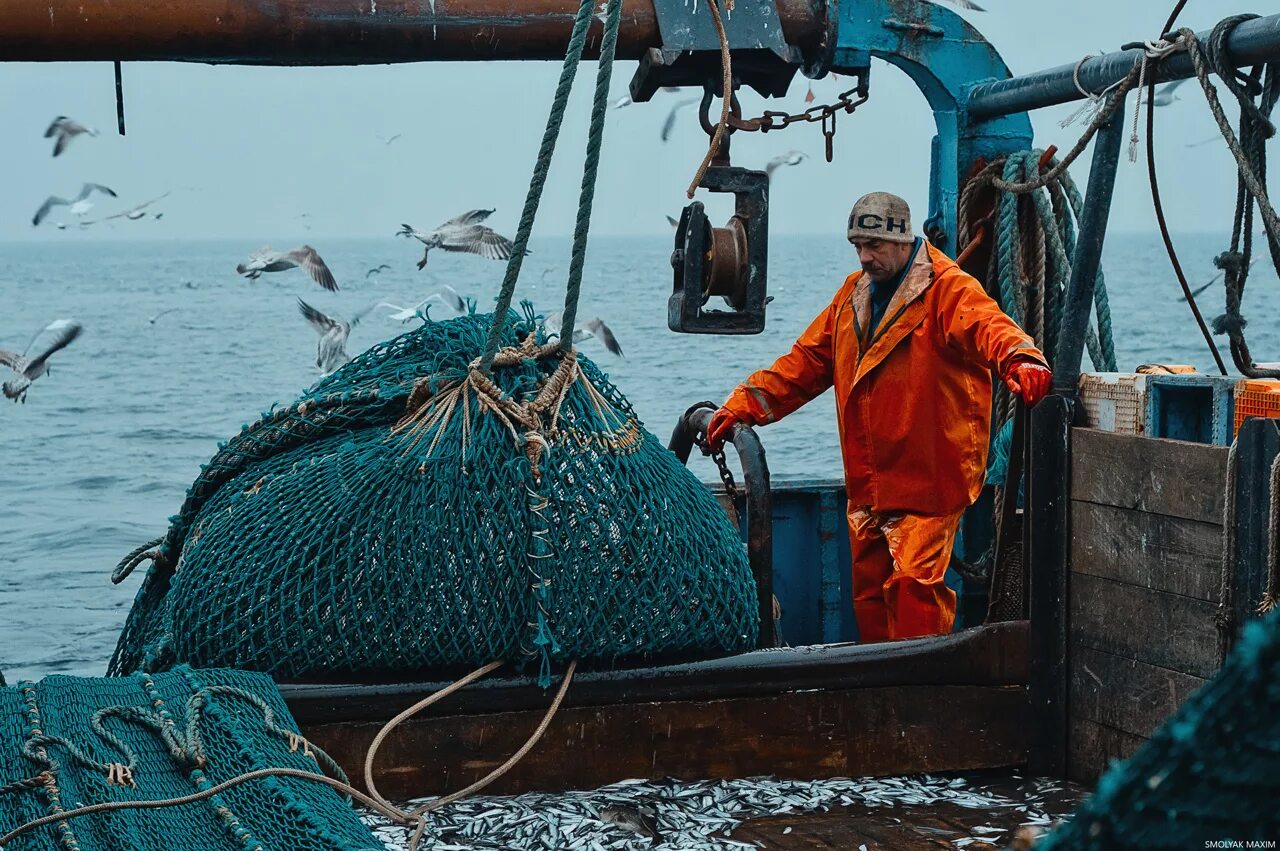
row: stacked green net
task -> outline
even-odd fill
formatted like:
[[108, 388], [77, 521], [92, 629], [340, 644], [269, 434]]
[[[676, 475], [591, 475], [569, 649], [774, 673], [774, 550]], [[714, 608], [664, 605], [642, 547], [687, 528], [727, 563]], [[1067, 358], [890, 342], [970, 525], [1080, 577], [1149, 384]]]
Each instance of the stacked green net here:
[[1248, 623], [1241, 640], [1221, 671], [1181, 707], [1132, 758], [1111, 768], [1100, 780], [1095, 795], [1065, 824], [1036, 846], [1037, 851], [1121, 851], [1127, 849], [1273, 848], [1280, 839], [1280, 611], [1273, 611], [1265, 620]]
[[[321, 753], [304, 743], [269, 677], [232, 671], [180, 671], [106, 679], [53, 676], [39, 682], [0, 688], [0, 836], [33, 820], [88, 804], [166, 799], [198, 793], [245, 772], [270, 767], [292, 768], [316, 774], [341, 774]], [[4, 846], [15, 851], [93, 851], [99, 849], [246, 851], [257, 849], [300, 851], [363, 851], [382, 847], [339, 793], [311, 780], [277, 776], [250, 780], [200, 802], [160, 809], [127, 809], [92, 814], [35, 828]]]
[[294, 679], [357, 675], [398, 676], [480, 665], [496, 659], [536, 662], [545, 683], [552, 661], [729, 653], [753, 647], [757, 632], [755, 587], [742, 542], [711, 494], [637, 419], [629, 403], [590, 361], [547, 340], [528, 306], [502, 325], [501, 350], [490, 373], [476, 368], [493, 318], [482, 314], [429, 323], [361, 355], [286, 408], [270, 412], [223, 446], [190, 489], [138, 594], [111, 666], [114, 674], [184, 665], [246, 668]]

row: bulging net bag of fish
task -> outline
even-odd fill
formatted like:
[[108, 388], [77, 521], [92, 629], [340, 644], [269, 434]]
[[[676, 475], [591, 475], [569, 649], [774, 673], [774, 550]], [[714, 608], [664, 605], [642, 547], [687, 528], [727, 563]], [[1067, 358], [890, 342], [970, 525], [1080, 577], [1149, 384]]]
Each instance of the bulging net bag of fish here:
[[434, 322], [373, 348], [320, 382], [292, 405], [269, 412], [223, 445], [197, 478], [154, 556], [111, 661], [112, 674], [160, 670], [179, 664], [248, 668], [288, 679], [446, 671], [500, 659], [523, 663], [546, 683], [552, 662], [727, 654], [754, 647], [758, 629], [756, 589], [742, 542], [710, 492], [641, 424], [627, 400], [587, 358], [559, 347], [527, 306], [522, 317], [511, 313], [490, 370], [480, 363], [492, 317], [478, 314]]

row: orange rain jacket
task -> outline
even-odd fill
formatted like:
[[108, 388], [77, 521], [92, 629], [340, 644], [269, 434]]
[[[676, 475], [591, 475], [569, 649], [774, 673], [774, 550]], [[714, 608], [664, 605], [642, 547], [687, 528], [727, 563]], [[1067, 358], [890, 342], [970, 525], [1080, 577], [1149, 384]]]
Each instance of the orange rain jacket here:
[[990, 426], [992, 370], [1002, 376], [1018, 359], [1048, 364], [1031, 339], [989, 297], [978, 282], [926, 241], [887, 307], [879, 326], [869, 333], [870, 281], [861, 271], [850, 274], [830, 304], [772, 367], [753, 373], [724, 403], [742, 421], [758, 425], [774, 422], [834, 386], [850, 511], [862, 505], [877, 513], [950, 514], [965, 510], [977, 497], [984, 481]]

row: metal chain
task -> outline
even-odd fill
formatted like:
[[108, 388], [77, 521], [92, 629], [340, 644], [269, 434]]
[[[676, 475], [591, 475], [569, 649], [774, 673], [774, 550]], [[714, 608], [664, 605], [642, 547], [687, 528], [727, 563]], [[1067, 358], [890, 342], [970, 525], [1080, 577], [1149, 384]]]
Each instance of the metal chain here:
[[736, 506], [740, 494], [731, 471], [728, 466], [723, 446], [717, 450], [713, 450], [708, 443], [704, 432], [698, 432], [694, 437], [694, 443], [704, 455], [710, 457], [717, 468], [727, 494]]
[[841, 112], [850, 114], [867, 101], [869, 96], [868, 82], [865, 74], [858, 74], [857, 85], [839, 95], [833, 103], [814, 106], [797, 113], [767, 110], [758, 117], [745, 120], [731, 114], [726, 122], [732, 129], [753, 132], [758, 131], [764, 133], [785, 128], [795, 123], [821, 123], [826, 146], [826, 159], [831, 162], [833, 154], [833, 143], [836, 130], [836, 117]]

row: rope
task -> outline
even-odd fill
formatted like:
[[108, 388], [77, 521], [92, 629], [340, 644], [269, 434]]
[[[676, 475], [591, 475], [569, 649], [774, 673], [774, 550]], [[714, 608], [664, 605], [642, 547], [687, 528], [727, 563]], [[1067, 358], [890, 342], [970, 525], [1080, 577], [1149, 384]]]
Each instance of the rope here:
[[[1227, 48], [1227, 41], [1235, 26], [1259, 16], [1246, 14], [1225, 18], [1214, 27], [1207, 44], [1201, 45], [1193, 31], [1184, 28], [1180, 32], [1188, 47], [1195, 71], [1212, 113], [1238, 167], [1237, 198], [1230, 249], [1217, 257], [1214, 264], [1224, 271], [1226, 311], [1213, 322], [1214, 331], [1228, 335], [1234, 363], [1245, 376], [1260, 378], [1280, 378], [1280, 370], [1256, 367], [1243, 332], [1246, 323], [1240, 308], [1252, 252], [1253, 208], [1255, 201], [1262, 218], [1274, 267], [1280, 272], [1280, 219], [1270, 201], [1266, 188], [1266, 159], [1265, 142], [1276, 133], [1270, 115], [1280, 94], [1280, 80], [1275, 63], [1264, 66], [1256, 66], [1245, 79], [1250, 87], [1242, 86]], [[1241, 112], [1239, 137], [1233, 133], [1213, 85], [1207, 77], [1213, 70], [1239, 102]], [[1254, 103], [1255, 92], [1262, 94], [1260, 103]]]
[[[722, 106], [721, 115], [711, 139], [707, 150], [687, 190], [687, 197], [692, 200], [711, 162], [718, 152], [727, 128], [733, 91], [730, 48], [718, 5], [718, 0], [707, 0], [707, 6], [711, 13], [720, 44], [722, 68]], [[725, 0], [726, 10], [730, 12], [734, 11], [734, 0]]]
[[584, 268], [587, 243], [606, 117], [609, 106], [609, 90], [616, 49], [621, 13], [622, 0], [609, 0], [606, 16], [604, 37], [601, 46], [579, 202], [561, 327], [560, 344], [562, 351], [569, 352], [573, 347], [574, 330]]
[[[1068, 153], [1048, 170], [1027, 182], [1012, 182], [990, 175], [982, 180], [993, 184], [1000, 191], [1018, 194], [1025, 194], [1042, 188], [1059, 179], [1083, 152], [1096, 134], [1110, 119], [1123, 102], [1126, 95], [1137, 83], [1146, 57], [1136, 61], [1126, 76], [1118, 82], [1105, 104], [1096, 114], [1082, 135]], [[970, 183], [982, 177], [980, 172]]]
[[[135, 809], [158, 809], [200, 802], [249, 781], [270, 777], [290, 777], [325, 784], [361, 803], [396, 824], [414, 828], [408, 843], [408, 851], [417, 851], [426, 825], [425, 815], [484, 788], [507, 773], [538, 743], [559, 709], [575, 673], [577, 661], [572, 660], [553, 700], [534, 732], [509, 759], [482, 778], [464, 788], [411, 810], [400, 809], [380, 795], [372, 778], [372, 767], [376, 752], [388, 735], [407, 718], [500, 667], [501, 661], [492, 662], [431, 695], [393, 718], [379, 730], [365, 757], [364, 774], [368, 795], [349, 784], [335, 760], [301, 736], [276, 725], [271, 707], [255, 695], [230, 686], [215, 686], [202, 689], [189, 700], [190, 713], [185, 744], [178, 741], [176, 755], [172, 744], [169, 749], [182, 765], [192, 763], [201, 768], [206, 764], [198, 731], [209, 697], [218, 694], [244, 698], [264, 712], [264, 723], [270, 733], [285, 735], [293, 753], [300, 749], [343, 779], [339, 779], [296, 768], [272, 767], [247, 772], [195, 793], [164, 799], [102, 802], [69, 810], [63, 810], [32, 820], [0, 836], [0, 850], [27, 833], [43, 826], [98, 813]], [[57, 764], [46, 757], [39, 760], [54, 767], [41, 774], [0, 787], [0, 795], [42, 787], [54, 787]], [[133, 785], [131, 768], [118, 763], [108, 764], [109, 777], [120, 785]], [[95, 717], [113, 713], [141, 721], [145, 712], [134, 707], [111, 707], [99, 711]], [[150, 719], [146, 726], [164, 732], [168, 726]], [[56, 739], [75, 753], [80, 752], [64, 740]], [[28, 748], [42, 748], [39, 743], [29, 743]], [[95, 724], [95, 731], [101, 735], [106, 732]], [[171, 733], [165, 740], [176, 742]]]
[[1257, 609], [1259, 615], [1265, 615], [1280, 605], [1280, 453], [1273, 461], [1270, 472], [1269, 488], [1268, 545], [1269, 568], [1267, 587]]
[[277, 767], [257, 770], [243, 774], [213, 786], [185, 796], [165, 799], [104, 802], [62, 811], [35, 819], [20, 826], [0, 837], [0, 849], [7, 848], [14, 840], [31, 831], [44, 826], [98, 813], [135, 809], [156, 809], [189, 804], [202, 801], [249, 781], [269, 777], [290, 777], [312, 781], [332, 787], [357, 800], [387, 818], [397, 823], [403, 823], [400, 812], [388, 809], [377, 801], [345, 783], [326, 776], [299, 769]]
[[[1158, 181], [1154, 143], [1154, 119], [1155, 111], [1154, 100], [1155, 82], [1148, 84], [1146, 147], [1149, 185], [1154, 210], [1164, 246], [1181, 289], [1204, 340], [1221, 374], [1226, 375], [1227, 369], [1215, 342], [1196, 301], [1175, 248], [1164, 211]], [[1165, 31], [1168, 31], [1184, 3], [1180, 3], [1171, 16]]]
[[1236, 537], [1236, 488], [1239, 464], [1237, 452], [1238, 440], [1232, 443], [1229, 451], [1224, 495], [1223, 526], [1223, 538], [1219, 592], [1219, 604], [1215, 619], [1218, 635], [1218, 665], [1224, 664], [1230, 649], [1234, 630], [1233, 587], [1231, 580], [1235, 571], [1237, 542]]
[[159, 546], [165, 542], [165, 535], [141, 545], [124, 557], [111, 574], [111, 580], [112, 584], [118, 584], [125, 580], [142, 561], [148, 559], [154, 562], [160, 555]]
[[435, 692], [397, 715], [379, 730], [366, 753], [363, 770], [364, 782], [371, 796], [385, 803], [386, 799], [379, 791], [373, 777], [373, 766], [377, 753], [383, 742], [393, 729], [405, 720], [413, 715], [502, 666], [503, 662], [499, 660], [491, 662], [442, 689]]
[[[1149, 60], [1159, 60], [1172, 53], [1184, 49], [1185, 44], [1177, 41], [1170, 42], [1163, 39], [1157, 39], [1153, 41], [1145, 41], [1141, 62], [1137, 88], [1138, 92], [1134, 108], [1130, 141], [1128, 152], [1130, 162], [1136, 162], [1137, 158], [1139, 139], [1138, 128], [1141, 111], [1143, 90], [1147, 88], [1146, 81], [1146, 68]], [[1148, 105], [1153, 101], [1154, 85], [1148, 90]]]
[[552, 160], [594, 10], [594, 0], [581, 0], [572, 30], [560, 76], [532, 174], [511, 255], [507, 266], [480, 368], [487, 372], [499, 347], [502, 328], [506, 321]]

